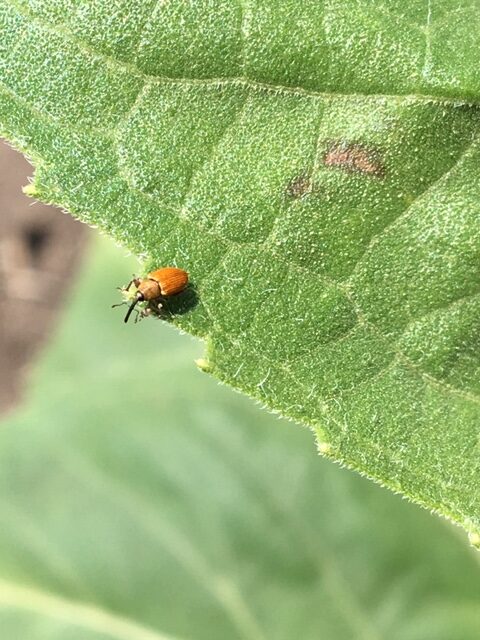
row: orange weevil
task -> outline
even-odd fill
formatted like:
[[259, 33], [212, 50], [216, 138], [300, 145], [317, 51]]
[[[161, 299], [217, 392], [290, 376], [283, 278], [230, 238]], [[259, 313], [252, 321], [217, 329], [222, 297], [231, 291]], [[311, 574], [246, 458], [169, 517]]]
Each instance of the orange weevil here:
[[151, 272], [144, 278], [133, 278], [124, 291], [129, 290], [133, 283], [137, 289], [135, 296], [130, 305], [124, 320], [125, 324], [129, 318], [135, 307], [139, 303], [145, 301], [149, 302], [163, 299], [175, 295], [184, 291], [188, 283], [188, 273], [181, 269], [174, 267], [164, 267]]

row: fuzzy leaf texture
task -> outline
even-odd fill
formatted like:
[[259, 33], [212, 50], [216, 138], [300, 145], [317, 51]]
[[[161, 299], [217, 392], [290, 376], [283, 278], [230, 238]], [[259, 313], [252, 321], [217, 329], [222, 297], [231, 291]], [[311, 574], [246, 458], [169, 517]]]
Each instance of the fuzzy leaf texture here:
[[145, 269], [173, 263], [189, 271], [197, 302], [174, 317], [176, 325], [208, 341], [204, 369], [283, 414], [314, 427], [320, 451], [462, 524], [476, 539], [480, 530], [479, 461], [480, 321], [480, 185], [479, 176], [480, 14], [476, 0], [302, 0], [201, 0], [172, 2], [120, 0], [1, 0], [0, 5], [0, 121], [2, 134], [31, 157], [37, 170], [29, 194], [62, 206], [88, 224], [96, 225], [146, 260]]

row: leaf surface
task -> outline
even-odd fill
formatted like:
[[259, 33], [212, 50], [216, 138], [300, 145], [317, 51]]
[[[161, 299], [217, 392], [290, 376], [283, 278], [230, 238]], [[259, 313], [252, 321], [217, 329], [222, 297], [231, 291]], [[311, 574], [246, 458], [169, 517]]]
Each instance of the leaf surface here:
[[321, 451], [460, 523], [475, 536], [480, 531], [479, 438], [480, 334], [479, 330], [480, 234], [479, 127], [480, 69], [477, 62], [480, 16], [475, 0], [381, 1], [354, 0], [167, 2], [44, 0], [1, 0], [0, 119], [2, 133], [32, 157], [37, 170], [29, 194], [63, 206], [86, 222], [98, 226], [146, 260], [145, 269], [171, 263], [189, 270], [198, 303], [175, 318], [177, 325], [209, 342], [205, 369], [283, 414], [314, 427]]

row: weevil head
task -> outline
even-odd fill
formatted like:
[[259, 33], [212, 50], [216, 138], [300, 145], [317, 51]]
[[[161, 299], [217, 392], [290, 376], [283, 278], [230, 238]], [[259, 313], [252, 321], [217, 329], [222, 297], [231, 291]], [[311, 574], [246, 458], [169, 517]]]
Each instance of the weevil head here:
[[130, 297], [130, 305], [124, 320], [126, 324], [137, 304], [141, 302], [154, 300], [161, 296], [161, 288], [159, 283], [153, 279], [148, 277], [146, 278], [134, 278], [132, 282], [136, 286], [136, 291], [133, 297]]
[[137, 288], [137, 292], [141, 293], [143, 300], [150, 301], [148, 300], [153, 300], [161, 296], [161, 288], [159, 282], [153, 279], [149, 278], [143, 279], [137, 279], [134, 283]]

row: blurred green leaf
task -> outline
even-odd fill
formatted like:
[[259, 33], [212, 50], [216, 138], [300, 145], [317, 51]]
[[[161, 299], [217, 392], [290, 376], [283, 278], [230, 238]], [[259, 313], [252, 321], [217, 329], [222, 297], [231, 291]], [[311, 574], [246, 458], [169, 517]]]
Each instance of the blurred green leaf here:
[[267, 0], [172, 2], [118, 0], [0, 0], [0, 131], [35, 160], [36, 172], [29, 194], [61, 205], [85, 221], [101, 227], [147, 261], [146, 268], [172, 263], [189, 270], [199, 303], [175, 321], [179, 326], [208, 340], [207, 370], [285, 415], [315, 427], [321, 451], [461, 523], [470, 532], [480, 536], [479, 388], [480, 182], [479, 178], [480, 14], [476, 1]]
[[2, 425], [0, 433], [0, 627], [2, 640], [253, 640], [381, 640], [477, 640], [480, 633], [480, 588], [478, 559], [452, 526], [316, 456], [310, 434], [264, 412], [260, 414], [250, 401], [228, 392], [192, 367], [192, 359], [202, 350], [158, 321], [124, 327], [121, 315], [109, 309], [115, 285], [128, 277], [128, 266], [114, 247], [101, 242], [70, 305], [59, 337], [35, 374], [35, 382], [28, 405]]

